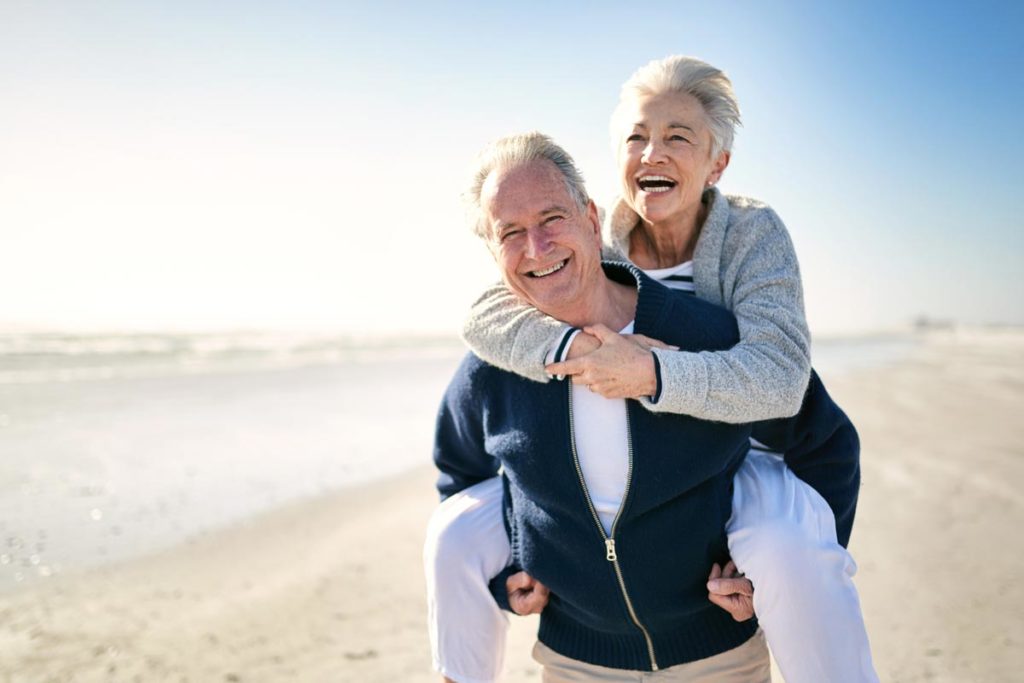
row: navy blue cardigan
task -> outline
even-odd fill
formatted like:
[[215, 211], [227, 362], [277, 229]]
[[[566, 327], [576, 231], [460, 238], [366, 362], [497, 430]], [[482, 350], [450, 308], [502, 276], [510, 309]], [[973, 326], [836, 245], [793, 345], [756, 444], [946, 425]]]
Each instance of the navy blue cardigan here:
[[[609, 561], [605, 534], [589, 504], [576, 463], [571, 428], [571, 385], [567, 382], [540, 384], [490, 366], [470, 354], [459, 368], [446, 393], [438, 417], [434, 459], [441, 472], [437, 486], [443, 498], [494, 475], [504, 466], [506, 524], [516, 567], [522, 567], [553, 591], [541, 618], [539, 639], [557, 652], [582, 661], [622, 669], [651, 670], [708, 657], [738, 646], [755, 633], [756, 620], [739, 623], [708, 601], [705, 585], [710, 566], [728, 557], [724, 528], [731, 511], [732, 479], [748, 450], [751, 426], [711, 422], [687, 416], [648, 412], [635, 401], [626, 402], [632, 455], [630, 481], [613, 534], [616, 562]], [[832, 506], [852, 518], [857, 478], [849, 472], [858, 455], [855, 431], [814, 377], [801, 413], [796, 418], [759, 423], [755, 438], [793, 458]], [[629, 265], [604, 264], [608, 277], [639, 287], [634, 331], [692, 351], [727, 349], [739, 340], [735, 320], [729, 311], [667, 288]]]

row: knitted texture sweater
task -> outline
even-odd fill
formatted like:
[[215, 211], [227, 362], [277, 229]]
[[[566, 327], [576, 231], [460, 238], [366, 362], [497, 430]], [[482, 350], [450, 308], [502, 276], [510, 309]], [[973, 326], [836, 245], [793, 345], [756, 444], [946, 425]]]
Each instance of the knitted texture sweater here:
[[[697, 297], [733, 311], [739, 327], [740, 343], [727, 350], [691, 352], [655, 351], [660, 364], [662, 389], [657, 401], [642, 400], [645, 408], [658, 412], [680, 413], [711, 420], [738, 423], [792, 416], [799, 409], [810, 375], [810, 340], [803, 308], [803, 295], [797, 259], [785, 226], [771, 208], [755, 200], [723, 194], [713, 187], [703, 195], [709, 210], [693, 253], [694, 281]], [[500, 283], [488, 288], [473, 306], [462, 334], [470, 348], [489, 363], [536, 381], [548, 382], [543, 360], [565, 332], [567, 326], [526, 305]], [[605, 258], [626, 259], [629, 252], [629, 235], [638, 223], [638, 216], [620, 199], [605, 220]]]
[[[728, 557], [724, 527], [731, 511], [732, 479], [747, 451], [752, 427], [649, 412], [633, 400], [626, 402], [630, 441], [630, 472], [625, 496], [609, 540], [592, 509], [578, 468], [571, 423], [571, 389], [568, 382], [536, 383], [489, 365], [471, 354], [462, 364], [447, 391], [438, 418], [434, 457], [441, 474], [437, 484], [443, 498], [494, 475], [502, 468], [506, 485], [505, 512], [514, 562], [552, 589], [552, 596], [541, 617], [539, 639], [553, 649], [572, 658], [614, 668], [651, 670], [711, 656], [737, 646], [752, 635], [756, 622], [735, 623], [728, 614], [707, 601], [705, 583], [711, 565]], [[631, 267], [606, 264], [606, 274], [620, 281], [639, 283], [635, 330], [656, 337], [692, 352], [730, 348], [739, 339], [734, 317], [725, 310], [679, 292], [673, 292]], [[823, 392], [802, 410], [802, 420], [780, 420], [758, 437], [774, 448], [810, 453], [833, 440], [848, 421]], [[608, 540], [613, 541], [616, 559], [610, 562]]]

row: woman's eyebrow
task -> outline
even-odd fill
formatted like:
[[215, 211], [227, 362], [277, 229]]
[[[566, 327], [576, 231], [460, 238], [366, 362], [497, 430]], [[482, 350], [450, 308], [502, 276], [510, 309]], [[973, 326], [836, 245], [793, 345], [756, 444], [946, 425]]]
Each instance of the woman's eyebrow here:
[[[696, 130], [691, 126], [687, 124], [679, 122], [670, 122], [667, 127], [670, 129], [681, 128], [689, 131], [692, 133], [696, 134]], [[636, 122], [632, 124], [634, 129], [635, 128], [647, 130], [648, 126], [642, 122]]]

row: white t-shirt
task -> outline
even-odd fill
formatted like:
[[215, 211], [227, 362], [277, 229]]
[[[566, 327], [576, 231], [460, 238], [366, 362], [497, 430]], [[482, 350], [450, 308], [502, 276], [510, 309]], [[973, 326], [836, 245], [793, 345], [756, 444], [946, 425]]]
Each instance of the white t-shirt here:
[[[621, 505], [625, 491], [629, 469], [627, 407], [625, 399], [607, 399], [579, 384], [572, 384], [572, 408], [576, 451], [589, 495], [606, 532], [610, 534], [613, 521]], [[619, 333], [628, 335], [634, 330], [632, 321]]]

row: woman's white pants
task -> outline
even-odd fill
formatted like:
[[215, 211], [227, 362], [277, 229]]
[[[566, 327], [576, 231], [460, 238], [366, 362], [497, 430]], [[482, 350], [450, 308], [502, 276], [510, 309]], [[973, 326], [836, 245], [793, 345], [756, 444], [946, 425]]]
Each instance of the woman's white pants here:
[[[857, 594], [852, 579], [857, 567], [849, 553], [837, 543], [833, 513], [818, 493], [792, 473], [778, 457], [752, 450], [735, 476], [732, 515], [726, 527], [731, 557], [754, 585], [754, 608], [786, 683], [835, 683], [877, 681]], [[428, 603], [428, 622], [435, 670], [459, 683], [483, 683], [498, 680], [503, 664], [508, 619], [488, 591], [488, 581], [512, 561], [502, 518], [502, 484], [497, 477], [475, 485], [445, 500], [434, 512], [428, 526], [424, 555]]]

